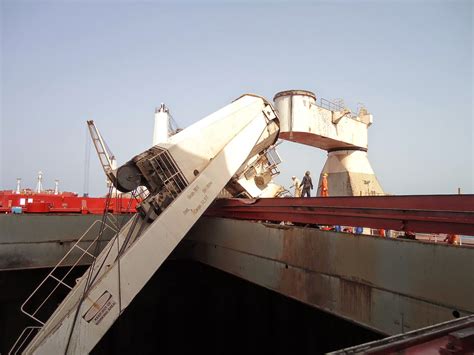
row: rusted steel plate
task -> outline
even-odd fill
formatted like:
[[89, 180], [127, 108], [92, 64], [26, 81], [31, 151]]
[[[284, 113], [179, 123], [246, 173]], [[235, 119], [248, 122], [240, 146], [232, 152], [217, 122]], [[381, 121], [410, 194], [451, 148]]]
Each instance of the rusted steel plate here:
[[191, 243], [190, 255], [195, 259], [308, 304], [335, 314], [386, 334], [394, 334], [408, 331], [454, 318], [456, 313], [462, 316], [474, 312], [474, 279], [471, 271], [474, 266], [474, 248], [433, 243], [422, 243], [414, 241], [334, 232], [301, 227], [250, 222], [241, 220], [218, 218], [202, 218], [187, 235], [187, 241]]
[[424, 196], [386, 196], [352, 197], [300, 198], [273, 198], [252, 200], [238, 199], [227, 199], [217, 200], [206, 212], [207, 216], [254, 220], [281, 221], [299, 223], [330, 225], [340, 225], [390, 229], [401, 231], [474, 235], [474, 195], [428, 195]]
[[256, 284], [280, 293], [286, 296], [351, 321], [378, 332], [391, 335], [443, 321], [452, 317], [450, 308], [379, 288], [374, 287], [352, 280], [344, 279], [337, 275], [326, 275], [310, 270], [306, 270], [276, 261], [237, 251], [203, 243], [199, 243], [193, 247], [193, 259], [214, 267]]

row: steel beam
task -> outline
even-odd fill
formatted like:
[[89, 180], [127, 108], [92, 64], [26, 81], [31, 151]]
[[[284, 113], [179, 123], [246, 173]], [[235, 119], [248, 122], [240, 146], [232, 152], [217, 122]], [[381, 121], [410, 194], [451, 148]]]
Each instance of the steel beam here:
[[217, 200], [206, 212], [207, 216], [239, 219], [272, 221], [276, 222], [287, 221], [295, 223], [327, 225], [339, 225], [389, 229], [399, 231], [408, 231], [424, 233], [444, 233], [470, 235], [474, 235], [474, 195], [422, 195], [418, 196], [375, 196], [353, 197], [285, 198], [274, 198], [250, 200], [240, 199], [225, 199]]

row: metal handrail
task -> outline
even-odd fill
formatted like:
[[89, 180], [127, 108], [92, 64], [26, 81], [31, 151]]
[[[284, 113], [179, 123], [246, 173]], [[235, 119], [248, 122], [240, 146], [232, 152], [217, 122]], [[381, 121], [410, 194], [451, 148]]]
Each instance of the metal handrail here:
[[[84, 233], [74, 244], [70, 249], [50, 272], [23, 303], [20, 308], [21, 312], [23, 313], [42, 325], [46, 324], [35, 316], [58, 288], [61, 284], [62, 285], [72, 290], [73, 287], [64, 281], [67, 277], [83, 258], [86, 255], [94, 259], [96, 258], [88, 250], [98, 241], [100, 234], [97, 235], [85, 249], [79, 245], [97, 223], [104, 223], [104, 229], [110, 229], [116, 234], [119, 230], [100, 220], [96, 220], [91, 225]], [[33, 297], [50, 278], [57, 283], [53, 289], [46, 297], [41, 304], [29, 313], [26, 308]], [[54, 276], [54, 272], [58, 269], [67, 258], [76, 248], [82, 252], [77, 259], [68, 272], [60, 278]]]
[[43, 327], [35, 326], [30, 326], [25, 328], [17, 339], [8, 353], [8, 355], [15, 355], [20, 353], [23, 349], [23, 347], [29, 343], [28, 340], [36, 335], [36, 333]]
[[342, 111], [346, 108], [343, 106], [326, 99], [322, 98], [320, 99], [320, 103], [319, 105], [317, 104], [319, 106], [323, 108], [327, 109], [331, 111]]

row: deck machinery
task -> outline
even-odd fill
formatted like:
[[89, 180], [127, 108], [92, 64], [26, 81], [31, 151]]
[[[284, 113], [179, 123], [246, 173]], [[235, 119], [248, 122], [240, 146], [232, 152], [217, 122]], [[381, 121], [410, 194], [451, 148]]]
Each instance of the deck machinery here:
[[[272, 146], [279, 137], [325, 149], [330, 152], [324, 172], [334, 173], [334, 187], [332, 194], [357, 195], [361, 179], [371, 178], [378, 192], [382, 192], [366, 158], [367, 130], [372, 121], [371, 115], [365, 111], [356, 116], [344, 109], [333, 110], [316, 105], [316, 97], [312, 92], [298, 90], [281, 92], [275, 96], [275, 107], [262, 97], [248, 94], [241, 96], [230, 104], [138, 155], [114, 171], [113, 182], [118, 191], [129, 192], [143, 185], [149, 193], [138, 208], [139, 213], [125, 225], [94, 260], [92, 264], [49, 318], [41, 326], [37, 334], [23, 352], [29, 354], [50, 354], [55, 353], [80, 354], [90, 352], [213, 201], [219, 195], [246, 197], [277, 197], [281, 188], [272, 182], [272, 176], [279, 172], [275, 166], [280, 162]], [[337, 171], [333, 171], [333, 151], [340, 157]], [[344, 164], [344, 159], [350, 160], [350, 164]]]

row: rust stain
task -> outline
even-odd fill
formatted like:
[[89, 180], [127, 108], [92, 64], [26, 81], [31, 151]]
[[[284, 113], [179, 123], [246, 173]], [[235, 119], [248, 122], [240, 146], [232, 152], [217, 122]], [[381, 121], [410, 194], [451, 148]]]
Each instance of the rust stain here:
[[306, 283], [303, 277], [301, 272], [299, 272], [293, 268], [289, 267], [288, 269], [284, 269], [280, 270], [280, 275], [278, 287], [278, 291], [282, 293], [296, 298], [303, 301], [307, 299], [306, 295], [307, 291]]
[[282, 247], [279, 259], [285, 263], [308, 270], [317, 272], [328, 273], [331, 267], [330, 238], [328, 232], [311, 229], [306, 230], [303, 228], [294, 228], [286, 230], [282, 230]]
[[326, 309], [333, 309], [335, 295], [331, 295], [331, 277], [323, 274], [330, 266], [330, 254], [329, 250], [330, 246], [329, 235], [325, 234], [321, 231], [322, 235], [317, 235], [314, 230], [306, 230], [303, 228], [294, 228], [282, 231], [282, 238], [281, 251], [279, 259], [285, 266], [279, 270], [278, 281], [278, 291], [289, 296], [311, 305]]
[[332, 290], [331, 283], [333, 282], [329, 276], [309, 272], [304, 270], [289, 266], [288, 268], [279, 269], [279, 281], [277, 285], [277, 291], [285, 295], [296, 299], [304, 303], [335, 313], [342, 313], [335, 306], [337, 303], [333, 300], [338, 296], [331, 294]]
[[277, 291], [285, 295], [296, 299], [304, 303], [320, 308], [329, 310], [332, 309], [330, 291], [330, 279], [322, 275], [316, 275], [300, 269], [291, 267], [280, 270], [279, 281], [277, 288]]
[[333, 274], [334, 264], [338, 261], [334, 254], [335, 242], [334, 237], [331, 232], [308, 230], [301, 228], [293, 228], [281, 230], [282, 243], [280, 256], [279, 260], [283, 263], [284, 267], [279, 269], [277, 291], [306, 303], [352, 319], [357, 322], [371, 324], [372, 302], [372, 288], [361, 279], [355, 276], [353, 280], [344, 279]]
[[342, 313], [350, 318], [367, 323], [371, 323], [372, 288], [370, 286], [347, 280], [339, 279], [339, 306]]

